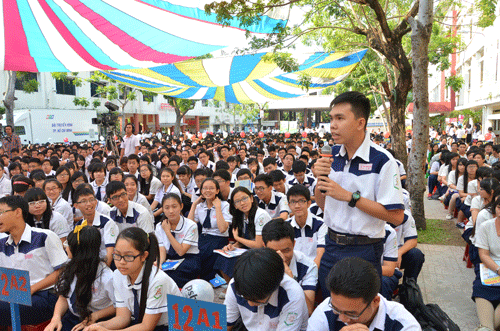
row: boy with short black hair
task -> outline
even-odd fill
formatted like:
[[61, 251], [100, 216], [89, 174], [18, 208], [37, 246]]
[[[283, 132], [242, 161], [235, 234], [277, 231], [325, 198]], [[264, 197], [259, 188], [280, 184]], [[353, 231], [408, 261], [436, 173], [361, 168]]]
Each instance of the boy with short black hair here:
[[91, 173], [94, 180], [90, 183], [93, 188], [95, 193], [95, 197], [100, 201], [105, 201], [107, 180], [106, 177], [106, 166], [102, 162], [97, 162], [92, 164], [91, 169]]
[[313, 176], [306, 175], [307, 165], [303, 162], [298, 160], [293, 163], [292, 167], [293, 177], [288, 180], [288, 186], [294, 186], [299, 184], [305, 186], [310, 192], [311, 197], [315, 196], [314, 195], [314, 191], [316, 186], [316, 180]]

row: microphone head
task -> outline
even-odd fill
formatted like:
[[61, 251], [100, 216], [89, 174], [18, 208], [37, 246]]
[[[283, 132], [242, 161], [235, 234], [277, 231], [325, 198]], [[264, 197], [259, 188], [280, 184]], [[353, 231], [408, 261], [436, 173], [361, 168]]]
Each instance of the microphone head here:
[[319, 154], [325, 154], [327, 155], [332, 153], [332, 148], [329, 144], [325, 144], [321, 149], [321, 153]]

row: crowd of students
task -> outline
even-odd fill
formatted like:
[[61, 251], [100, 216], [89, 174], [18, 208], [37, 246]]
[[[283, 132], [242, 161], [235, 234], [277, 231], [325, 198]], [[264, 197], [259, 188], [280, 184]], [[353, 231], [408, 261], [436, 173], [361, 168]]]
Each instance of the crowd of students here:
[[[281, 135], [234, 137], [207, 136], [204, 140], [146, 138], [142, 142], [133, 137], [133, 125], [127, 124], [121, 156], [115, 156], [100, 144], [36, 145], [8, 151], [0, 160], [0, 266], [29, 270], [33, 305], [21, 307], [21, 322], [26, 325], [47, 324], [44, 331], [67, 330], [165, 330], [168, 326], [166, 294], [180, 295], [179, 289], [192, 279], [212, 280], [218, 273], [228, 281], [226, 298], [228, 330], [369, 330], [419, 330], [418, 322], [400, 304], [391, 301], [401, 277], [417, 278], [425, 258], [417, 247], [417, 234], [408, 195], [401, 187], [398, 166], [390, 152], [365, 138], [366, 122], [364, 114], [357, 129], [362, 143], [361, 151], [339, 168], [353, 176], [370, 175], [346, 180], [342, 185], [379, 187], [389, 182], [391, 188], [376, 193], [354, 192], [339, 208], [329, 208], [322, 191], [338, 200], [323, 175], [338, 165], [318, 153], [325, 144], [330, 145], [334, 155], [337, 147], [331, 138], [340, 141], [343, 133], [327, 134], [324, 140], [312, 133], [304, 137], [298, 134], [286, 139]], [[361, 217], [370, 207], [382, 228], [370, 227], [375, 236], [362, 236], [369, 227], [347, 225], [346, 233], [336, 232], [326, 220], [335, 217]], [[0, 330], [9, 324], [10, 311], [7, 304], [0, 302]], [[237, 259], [214, 253], [215, 248], [230, 252], [236, 248], [249, 249]], [[161, 270], [162, 262], [182, 259], [176, 270]], [[388, 219], [394, 224], [382, 221], [385, 210], [396, 210]], [[332, 256], [332, 246], [345, 249], [338, 257]], [[496, 182], [484, 185], [491, 191], [497, 188]], [[372, 158], [377, 159], [365, 164], [353, 163]], [[472, 171], [464, 182], [475, 179]], [[484, 195], [484, 201], [497, 201]], [[382, 172], [387, 178], [377, 179]]]
[[468, 144], [462, 140], [455, 141], [443, 135], [438, 143], [430, 143], [428, 154], [428, 181], [429, 199], [438, 199], [442, 201], [447, 212], [447, 220], [455, 220], [457, 227], [464, 229], [463, 238], [467, 242], [470, 260], [474, 266], [476, 277], [473, 283], [472, 298], [476, 303], [479, 320], [482, 327], [477, 330], [496, 330], [500, 328], [500, 293], [497, 286], [484, 286], [481, 281], [479, 271], [481, 263], [498, 274], [500, 270], [500, 243], [498, 239], [500, 226], [500, 145], [496, 145], [491, 142], [485, 142], [474, 139]]

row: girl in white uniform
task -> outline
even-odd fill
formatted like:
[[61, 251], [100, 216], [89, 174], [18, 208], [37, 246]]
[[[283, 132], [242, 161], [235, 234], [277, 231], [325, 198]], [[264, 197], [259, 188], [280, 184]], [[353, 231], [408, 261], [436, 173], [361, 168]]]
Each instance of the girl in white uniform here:
[[109, 320], [90, 325], [86, 330], [120, 330], [135, 324], [135, 330], [148, 331], [168, 330], [167, 294], [181, 296], [178, 285], [167, 275], [159, 270], [153, 263], [160, 264], [158, 242], [154, 233], [147, 234], [142, 228], [130, 227], [122, 231], [118, 236], [113, 256], [117, 268], [114, 272], [113, 279], [115, 298], [116, 316]]
[[44, 331], [51, 331], [60, 330], [64, 331], [79, 330], [115, 313], [115, 309], [113, 305], [113, 273], [99, 257], [99, 248], [102, 236], [97, 228], [85, 224], [77, 227], [68, 237], [68, 246], [66, 250], [71, 261], [65, 267], [56, 284], [56, 292], [59, 297], [54, 309], [54, 315]]
[[[180, 186], [176, 177], [176, 174], [169, 168], [162, 168], [160, 172], [160, 180], [163, 185], [161, 187], [156, 194], [154, 200], [151, 205], [151, 207], [154, 212], [154, 216], [157, 217], [161, 215], [162, 213], [161, 203], [165, 194], [170, 193], [174, 193], [178, 195], [182, 199]], [[158, 207], [161, 207], [156, 210], [154, 210]]]
[[153, 212], [151, 208], [151, 206], [145, 196], [138, 191], [138, 181], [135, 175], [127, 174], [126, 176], [125, 174], [123, 181], [125, 185], [129, 201], [132, 201], [137, 203], [143, 206], [147, 209], [151, 216], [153, 216]]
[[160, 180], [154, 176], [153, 171], [151, 164], [144, 164], [140, 166], [140, 179], [139, 177], [140, 185], [140, 193], [144, 195], [148, 200], [152, 202], [156, 194], [161, 188], [162, 184]]

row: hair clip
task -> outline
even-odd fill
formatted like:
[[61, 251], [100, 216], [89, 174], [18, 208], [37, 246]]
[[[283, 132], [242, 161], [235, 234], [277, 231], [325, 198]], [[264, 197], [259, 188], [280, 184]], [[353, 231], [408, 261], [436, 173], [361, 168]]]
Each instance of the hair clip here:
[[77, 241], [79, 245], [80, 243], [79, 238], [79, 234], [82, 228], [86, 227], [87, 226], [87, 222], [88, 221], [84, 220], [81, 225], [79, 225], [75, 226], [73, 233], [76, 233], [77, 235]]

